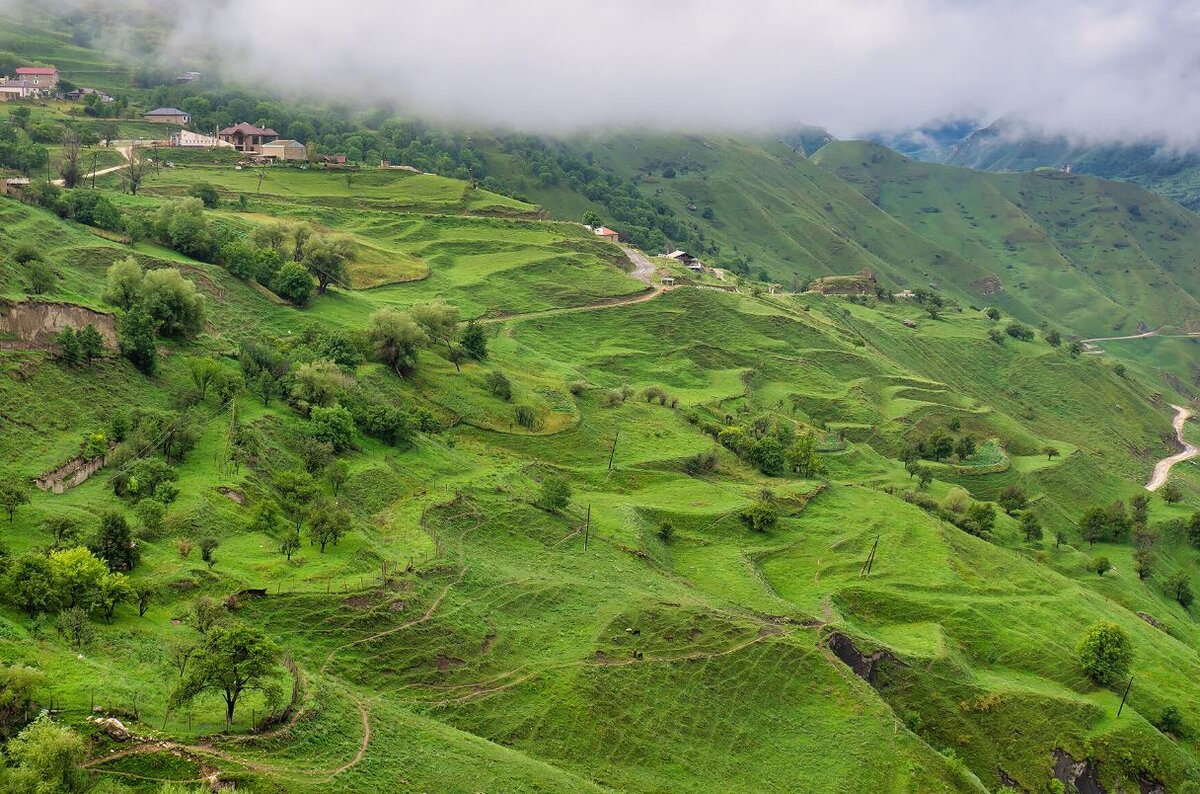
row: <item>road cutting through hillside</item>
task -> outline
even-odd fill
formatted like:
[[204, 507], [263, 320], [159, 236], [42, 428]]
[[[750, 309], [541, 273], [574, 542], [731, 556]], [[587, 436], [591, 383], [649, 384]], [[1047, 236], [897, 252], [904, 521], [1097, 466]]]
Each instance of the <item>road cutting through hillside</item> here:
[[1156, 463], [1151, 478], [1145, 487], [1149, 491], [1155, 491], [1167, 482], [1171, 468], [1176, 464], [1200, 455], [1200, 448], [1186, 441], [1184, 435], [1184, 429], [1186, 421], [1195, 414], [1192, 410], [1176, 405], [1172, 405], [1176, 412], [1173, 423], [1177, 439], [1183, 446], [1183, 451], [1161, 460]]

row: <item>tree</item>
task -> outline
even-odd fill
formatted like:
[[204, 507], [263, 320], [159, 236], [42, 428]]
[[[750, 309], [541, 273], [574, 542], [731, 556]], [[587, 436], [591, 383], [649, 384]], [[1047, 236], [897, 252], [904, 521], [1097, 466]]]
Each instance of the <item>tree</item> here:
[[315, 234], [303, 244], [302, 264], [317, 281], [317, 294], [324, 294], [329, 285], [344, 286], [348, 285], [348, 266], [355, 258], [354, 246], [348, 238]]
[[1077, 358], [1084, 352], [1084, 346], [1080, 341], [1076, 340], [1071, 342], [1068, 347], [1068, 351], [1072, 358]]
[[262, 400], [264, 408], [269, 406], [271, 398], [277, 394], [279, 390], [278, 380], [268, 369], [263, 369], [254, 381], [254, 388], [256, 395]]
[[322, 555], [329, 543], [336, 545], [349, 526], [352, 519], [348, 511], [341, 508], [332, 506], [325, 502], [318, 502], [311, 510], [309, 520], [309, 533], [310, 541], [319, 545]]
[[1011, 485], [1004, 488], [1000, 493], [997, 501], [1000, 506], [1006, 513], [1011, 514], [1024, 508], [1028, 501], [1024, 492], [1018, 485]]
[[1118, 500], [1105, 509], [1106, 526], [1111, 539], [1115, 541], [1123, 539], [1130, 529], [1130, 521], [1122, 501]]
[[135, 512], [145, 533], [152, 536], [156, 534], [162, 529], [166, 508], [163, 503], [153, 498], [144, 498], [136, 503]]
[[1061, 346], [1062, 341], [1060, 333], [1057, 330], [1051, 329], [1045, 333], [1044, 338], [1049, 345], [1056, 348]]
[[1109, 559], [1105, 556], [1102, 555], [1095, 558], [1092, 562], [1092, 567], [1099, 576], [1103, 576], [1113, 567]]
[[317, 487], [312, 478], [307, 472], [287, 470], [277, 473], [274, 479], [274, 485], [280, 496], [280, 506], [294, 520], [295, 528], [299, 530], [309, 504], [316, 498], [318, 491]]
[[931, 468], [926, 466], [919, 466], [917, 471], [918, 485], [919, 489], [923, 491], [926, 490], [933, 479], [933, 473]]
[[1169, 576], [1164, 584], [1167, 594], [1176, 600], [1186, 609], [1189, 607], [1193, 600], [1193, 594], [1188, 576], [1182, 569]]
[[824, 474], [826, 469], [824, 462], [817, 451], [817, 440], [815, 434], [810, 430], [796, 439], [788, 449], [786, 455], [787, 466], [793, 472], [804, 478], [812, 478]]
[[1196, 546], [1200, 546], [1200, 510], [1192, 514], [1187, 524], [1186, 529], [1188, 539], [1191, 544]]
[[284, 554], [290, 563], [293, 555], [299, 550], [301, 544], [299, 532], [293, 529], [290, 529], [285, 532], [283, 537], [280, 542], [280, 553]]
[[399, 375], [404, 376], [416, 370], [418, 349], [427, 339], [424, 331], [411, 316], [389, 307], [377, 311], [370, 316], [367, 333], [379, 359]]
[[5, 791], [35, 794], [65, 794], [85, 791], [89, 786], [89, 774], [82, 766], [89, 754], [83, 738], [68, 727], [55, 723], [48, 714], [42, 714], [7, 744], [7, 754], [16, 767], [0, 777], [0, 785]]
[[113, 263], [106, 271], [106, 285], [101, 297], [104, 302], [124, 310], [128, 311], [141, 299], [144, 272], [140, 264], [131, 256]]
[[9, 523], [13, 523], [16, 510], [22, 505], [29, 504], [30, 500], [25, 482], [15, 474], [7, 473], [0, 476], [0, 505], [6, 512]]
[[964, 521], [966, 527], [973, 535], [984, 536], [991, 532], [994, 527], [996, 514], [995, 509], [991, 503], [981, 502], [975, 502], [968, 507]]
[[459, 344], [471, 358], [481, 361], [487, 358], [487, 342], [486, 335], [482, 327], [475, 320], [471, 320], [467, 324], [460, 338]]
[[106, 622], [111, 624], [116, 608], [119, 604], [134, 600], [135, 596], [134, 590], [126, 576], [121, 573], [108, 573], [100, 580], [97, 597], [97, 601]]
[[189, 196], [199, 199], [206, 208], [216, 208], [220, 202], [220, 198], [216, 189], [211, 183], [205, 182], [199, 182], [192, 185], [188, 192]]
[[122, 354], [138, 369], [146, 375], [153, 375], [157, 367], [157, 350], [154, 337], [154, 319], [140, 307], [121, 317], [117, 324], [118, 338], [118, 346]]
[[100, 357], [103, 353], [103, 339], [101, 335], [94, 325], [89, 323], [77, 335], [81, 353], [85, 361], [89, 364], [96, 358]]
[[412, 307], [411, 316], [422, 329], [431, 342], [447, 344], [448, 349], [451, 345], [451, 340], [456, 336], [459, 319], [459, 309], [455, 306], [439, 301], [427, 304], [419, 304]]
[[330, 486], [333, 496], [336, 498], [340, 489], [347, 481], [350, 473], [349, 466], [345, 461], [339, 460], [335, 460], [325, 469], [325, 477]]
[[71, 516], [60, 513], [48, 515], [43, 521], [42, 528], [51, 535], [54, 549], [60, 548], [76, 539], [79, 533], [78, 522]]
[[1002, 331], [996, 328], [992, 328], [987, 331], [988, 338], [997, 345], [1003, 345], [1005, 339], [1004, 334]]
[[960, 460], [965, 460], [973, 456], [976, 450], [976, 443], [974, 437], [970, 435], [966, 435], [959, 439], [955, 447], [955, 452], [958, 456]]
[[1153, 564], [1151, 550], [1148, 548], [1138, 547], [1134, 549], [1132, 556], [1134, 571], [1140, 580], [1146, 580], [1152, 572], [1152, 568]]
[[784, 472], [786, 463], [784, 447], [774, 435], [767, 435], [760, 439], [752, 446], [750, 458], [763, 474], [770, 476], [778, 476]]
[[739, 518], [748, 529], [757, 532], [765, 532], [777, 525], [779, 517], [779, 512], [772, 498], [768, 498], [764, 497], [759, 499], [739, 513]]
[[215, 599], [207, 596], [202, 596], [197, 599], [193, 609], [193, 616], [197, 630], [201, 635], [207, 635], [210, 630], [224, 620], [228, 613], [224, 605]]
[[82, 359], [81, 349], [78, 337], [73, 328], [67, 327], [60, 331], [55, 337], [55, 341], [59, 348], [59, 356], [62, 361], [70, 366], [78, 365]]
[[311, 437], [318, 441], [330, 444], [335, 451], [342, 451], [351, 446], [355, 427], [353, 415], [345, 408], [339, 405], [335, 405], [327, 408], [318, 405], [311, 408], [309, 426], [308, 430]]
[[249, 525], [251, 531], [267, 535], [273, 535], [279, 528], [282, 522], [282, 516], [277, 504], [274, 500], [267, 498], [257, 502], [252, 510]]
[[327, 359], [320, 359], [300, 366], [294, 371], [291, 395], [294, 401], [310, 406], [319, 406], [328, 407], [332, 406], [343, 396], [353, 382], [335, 363]]
[[1108, 524], [1106, 512], [1103, 508], [1093, 507], [1085, 511], [1080, 523], [1081, 535], [1090, 547], [1105, 536]]
[[131, 148], [129, 160], [122, 172], [125, 184], [132, 195], [137, 195], [149, 168], [149, 162], [141, 155], [137, 146]]
[[1048, 461], [1052, 459], [1060, 454], [1058, 449], [1052, 446], [1045, 446], [1042, 450], [1042, 454], [1046, 454]]
[[15, 727], [24, 724], [32, 707], [35, 703], [35, 692], [45, 684], [45, 675], [39, 670], [24, 665], [15, 664], [0, 667], [0, 737], [8, 741]]
[[63, 182], [63, 186], [69, 190], [77, 186], [82, 176], [79, 162], [81, 150], [81, 139], [78, 130], [72, 127], [66, 127], [62, 136], [62, 148], [58, 170]]
[[219, 540], [211, 536], [202, 537], [199, 543], [201, 558], [206, 564], [209, 570], [213, 568], [217, 562], [217, 560], [214, 555], [216, 549], [220, 544]]
[[999, 320], [1001, 315], [1000, 311], [994, 307], [989, 307], [984, 310], [984, 315], [990, 319], [990, 320], [995, 321]]
[[508, 401], [512, 399], [512, 391], [511, 382], [504, 373], [498, 370], [494, 370], [485, 375], [485, 383], [489, 391], [495, 396], [503, 400]]
[[138, 613], [139, 617], [144, 617], [150, 605], [158, 595], [158, 590], [153, 584], [144, 581], [136, 583], [133, 588], [134, 596], [138, 605]]
[[1088, 627], [1080, 638], [1076, 649], [1081, 667], [1092, 680], [1101, 685], [1111, 685], [1123, 680], [1131, 667], [1133, 659], [1133, 649], [1129, 635], [1118, 625], [1109, 621], [1099, 621]]
[[657, 535], [662, 542], [669, 543], [673, 538], [675, 534], [674, 524], [668, 519], [664, 518], [660, 520], [657, 530]]
[[1011, 337], [1023, 341], [1029, 341], [1034, 338], [1034, 334], [1031, 329], [1017, 322], [1012, 322], [1006, 326], [1005, 333]]
[[142, 303], [144, 310], [154, 319], [157, 332], [169, 337], [193, 337], [202, 330], [204, 319], [204, 296], [197, 292], [194, 283], [184, 278], [180, 272], [173, 268], [161, 268], [146, 272], [142, 284]]
[[128, 571], [133, 569], [137, 560], [136, 548], [129, 525], [122, 514], [114, 511], [107, 511], [102, 515], [100, 528], [93, 551], [98, 558], [105, 561], [110, 571]]
[[206, 635], [203, 643], [193, 656], [187, 672], [171, 696], [171, 707], [177, 707], [191, 702], [202, 693], [214, 690], [222, 695], [226, 704], [226, 725], [232, 725], [238, 701], [246, 691], [261, 691], [270, 702], [279, 697], [278, 685], [271, 679], [277, 669], [277, 648], [259, 629], [238, 623], [213, 627]]
[[109, 572], [107, 566], [87, 549], [82, 547], [73, 548], [54, 552], [49, 557], [54, 580], [58, 586], [61, 599], [68, 607], [89, 610], [94, 606], [101, 580]]
[[302, 307], [307, 306], [311, 299], [313, 290], [314, 282], [307, 269], [303, 266], [294, 262], [288, 262], [283, 264], [275, 274], [271, 284], [271, 289], [282, 298], [296, 306]]
[[168, 660], [178, 673], [179, 678], [182, 679], [186, 671], [188, 663], [198, 648], [198, 644], [190, 638], [176, 637], [169, 641], [166, 654]]
[[591, 210], [583, 212], [582, 223], [586, 226], [594, 228], [594, 227], [601, 226], [603, 222], [599, 214]]
[[1169, 504], [1175, 504], [1183, 500], [1183, 494], [1180, 488], [1172, 482], [1166, 482], [1159, 490], [1159, 492], [1165, 502]]
[[572, 495], [572, 490], [565, 478], [557, 475], [546, 475], [541, 484], [540, 493], [537, 504], [544, 509], [557, 512], [563, 509], [568, 505]]
[[19, 556], [10, 563], [3, 580], [3, 588], [6, 601], [16, 607], [23, 610], [32, 618], [40, 612], [51, 612], [58, 608], [59, 600], [59, 589], [50, 560], [39, 554], [27, 553]]
[[205, 357], [188, 357], [187, 364], [191, 378], [201, 401], [205, 399], [210, 384], [224, 372], [221, 365], [213, 359]]
[[26, 265], [26, 269], [29, 276], [29, 293], [35, 295], [42, 295], [54, 289], [57, 281], [57, 276], [53, 268], [46, 262], [39, 257]]
[[1134, 525], [1144, 525], [1148, 519], [1149, 495], [1144, 493], [1140, 493], [1131, 498], [1130, 503], [1132, 513], [1131, 519]]
[[1022, 532], [1026, 541], [1031, 542], [1035, 540], [1040, 540], [1043, 536], [1043, 532], [1041, 524], [1036, 515], [1032, 512], [1027, 511], [1022, 514], [1020, 522]]

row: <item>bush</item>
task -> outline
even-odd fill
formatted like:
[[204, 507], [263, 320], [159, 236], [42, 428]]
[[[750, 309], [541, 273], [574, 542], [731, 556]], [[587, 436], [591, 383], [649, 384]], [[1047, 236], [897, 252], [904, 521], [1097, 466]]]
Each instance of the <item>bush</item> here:
[[772, 528], [778, 523], [779, 513], [773, 501], [768, 499], [761, 499], [739, 513], [739, 519], [751, 530], [757, 532], [765, 532]]
[[667, 543], [671, 541], [674, 536], [675, 532], [674, 526], [670, 520], [664, 518], [659, 523], [657, 530], [657, 535], [662, 542]]
[[1156, 726], [1165, 733], [1169, 733], [1177, 737], [1182, 736], [1184, 731], [1181, 711], [1175, 705], [1168, 705], [1162, 709]]
[[1185, 609], [1189, 607], [1192, 602], [1194, 597], [1191, 588], [1189, 579], [1187, 575], [1184, 571], [1180, 570], [1171, 575], [1165, 582], [1165, 586], [1168, 596], [1178, 601]]
[[716, 471], [718, 464], [717, 454], [715, 450], [710, 450], [705, 452], [699, 453], [686, 459], [683, 465], [683, 470], [688, 474], [693, 476], [710, 473]]
[[197, 292], [194, 283], [184, 278], [178, 269], [164, 268], [147, 272], [142, 280], [141, 297], [143, 308], [154, 319], [158, 333], [171, 337], [193, 337], [202, 330], [204, 318], [204, 296]]
[[1012, 322], [1006, 326], [1005, 333], [1012, 338], [1024, 341], [1031, 341], [1034, 337], [1034, 332], [1029, 328], [1017, 322]]
[[296, 306], [302, 307], [307, 306], [311, 299], [315, 285], [314, 281], [306, 269], [298, 263], [288, 262], [281, 266], [274, 276], [270, 285], [271, 289], [282, 298]]
[[355, 424], [354, 418], [349, 410], [339, 405], [328, 407], [316, 405], [311, 408], [310, 415], [309, 434], [317, 441], [330, 444], [337, 451], [342, 451], [351, 446]]
[[572, 494], [571, 488], [565, 479], [556, 475], [549, 475], [542, 481], [538, 504], [546, 510], [559, 511], [567, 506]]
[[484, 380], [488, 389], [493, 395], [503, 400], [508, 401], [512, 399], [512, 390], [511, 383], [507, 377], [500, 371], [490, 371]]
[[516, 406], [515, 413], [515, 419], [518, 425], [530, 430], [535, 430], [541, 427], [541, 421], [536, 412], [531, 406]]
[[588, 387], [588, 383], [583, 380], [577, 380], [570, 383], [568, 387], [571, 394], [576, 397], [582, 396], [586, 391]]
[[1118, 625], [1109, 621], [1099, 621], [1086, 629], [1076, 648], [1081, 667], [1093, 681], [1104, 686], [1114, 684], [1125, 678], [1132, 664], [1133, 658], [1133, 649], [1129, 635]]
[[211, 183], [205, 182], [200, 182], [193, 185], [188, 192], [189, 196], [200, 199], [205, 208], [215, 208], [219, 205], [220, 201], [219, 195], [216, 189]]
[[1102, 555], [1095, 558], [1092, 563], [1092, 568], [1098, 575], [1102, 576], [1113, 568], [1109, 559], [1105, 556]]

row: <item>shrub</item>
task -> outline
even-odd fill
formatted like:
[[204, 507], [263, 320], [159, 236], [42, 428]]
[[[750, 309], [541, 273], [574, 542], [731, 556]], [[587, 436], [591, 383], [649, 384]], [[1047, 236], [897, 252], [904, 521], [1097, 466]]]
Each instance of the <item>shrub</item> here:
[[624, 402], [625, 396], [621, 390], [614, 389], [607, 392], [604, 398], [603, 403], [605, 407], [616, 407]]
[[1162, 709], [1156, 726], [1165, 733], [1169, 733], [1177, 737], [1183, 735], [1183, 726], [1182, 715], [1179, 709], [1173, 705], [1168, 705]]
[[740, 520], [751, 530], [757, 532], [765, 532], [778, 524], [779, 512], [773, 501], [769, 499], [761, 499], [739, 513]]
[[1113, 568], [1109, 559], [1105, 556], [1102, 555], [1095, 558], [1092, 563], [1092, 568], [1098, 575], [1102, 576]]
[[329, 444], [337, 451], [345, 450], [351, 445], [355, 426], [354, 417], [347, 409], [339, 405], [328, 407], [316, 405], [311, 408], [309, 430], [310, 435], [318, 441]]
[[1133, 649], [1129, 635], [1118, 625], [1109, 621], [1100, 621], [1088, 627], [1080, 639], [1076, 649], [1081, 667], [1094, 682], [1103, 685], [1111, 685], [1123, 679], [1130, 669], [1133, 659]]
[[546, 510], [559, 511], [567, 506], [572, 494], [571, 488], [565, 479], [556, 475], [549, 475], [542, 481], [538, 504]]
[[675, 533], [674, 526], [670, 520], [665, 518], [659, 521], [657, 531], [657, 535], [662, 542], [666, 543], [671, 541]]
[[522, 405], [515, 408], [515, 419], [518, 425], [530, 430], [536, 430], [541, 426], [541, 422], [535, 410], [529, 406]]
[[220, 201], [219, 195], [216, 189], [211, 183], [205, 182], [200, 182], [193, 185], [188, 192], [189, 196], [200, 199], [205, 208], [215, 208], [219, 205]]
[[1178, 601], [1185, 609], [1189, 607], [1193, 600], [1193, 595], [1188, 576], [1184, 571], [1180, 570], [1171, 575], [1165, 582], [1166, 591], [1168, 595]]
[[493, 395], [503, 400], [508, 401], [512, 399], [512, 390], [511, 383], [505, 374], [497, 370], [488, 373], [485, 379], [486, 386]]
[[588, 383], [583, 380], [577, 380], [570, 383], [568, 387], [571, 394], [576, 397], [582, 396], [586, 391], [588, 387]]
[[1017, 322], [1012, 322], [1006, 326], [1005, 333], [1012, 338], [1024, 341], [1031, 341], [1034, 337], [1034, 332], [1029, 328]]
[[683, 470], [688, 474], [692, 476], [709, 473], [716, 471], [718, 465], [717, 450], [713, 449], [708, 451], [699, 453], [688, 458], [684, 461]]

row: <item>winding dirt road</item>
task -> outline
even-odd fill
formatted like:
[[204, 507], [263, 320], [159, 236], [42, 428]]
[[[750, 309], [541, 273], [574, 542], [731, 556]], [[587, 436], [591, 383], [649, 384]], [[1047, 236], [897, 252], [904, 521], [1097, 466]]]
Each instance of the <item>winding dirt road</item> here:
[[1195, 414], [1192, 410], [1176, 405], [1170, 405], [1175, 409], [1176, 413], [1173, 423], [1178, 441], [1184, 446], [1183, 451], [1175, 455], [1162, 459], [1156, 463], [1151, 478], [1145, 487], [1149, 491], [1155, 491], [1167, 482], [1171, 468], [1176, 464], [1200, 455], [1200, 449], [1186, 441], [1184, 437], [1184, 427], [1187, 420]]

